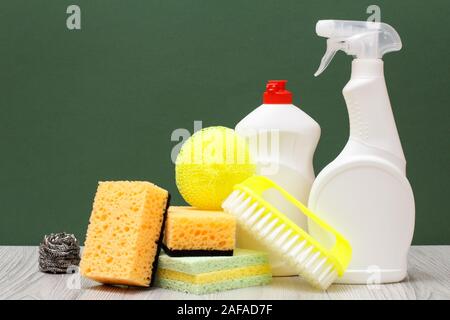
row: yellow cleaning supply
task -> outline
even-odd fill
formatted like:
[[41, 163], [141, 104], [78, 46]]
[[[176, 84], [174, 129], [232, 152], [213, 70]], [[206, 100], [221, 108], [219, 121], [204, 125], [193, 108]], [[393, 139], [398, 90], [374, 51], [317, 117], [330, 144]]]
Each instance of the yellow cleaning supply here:
[[151, 286], [155, 274], [160, 248], [162, 230], [169, 200], [169, 192], [149, 182], [139, 181], [115, 181], [113, 182], [100, 182], [96, 194], [94, 202], [83, 253], [80, 265], [81, 275], [102, 283], [139, 286]]
[[222, 202], [232, 191], [234, 185], [243, 181], [255, 173], [255, 164], [251, 162], [247, 142], [231, 129], [224, 127], [210, 127], [198, 131], [184, 143], [176, 160], [176, 183], [180, 193], [186, 202], [192, 206], [200, 209], [215, 210], [220, 210]]
[[206, 256], [233, 255], [233, 251], [235, 247], [236, 227], [236, 218], [231, 214], [220, 211], [201, 210], [191, 207], [170, 206], [165, 227], [163, 246], [164, 250], [168, 255], [173, 257], [188, 256]]
[[[285, 261], [294, 267], [302, 277], [316, 287], [325, 290], [338, 277], [342, 276], [351, 259], [351, 246], [345, 238], [282, 188], [264, 176], [254, 176], [235, 186], [231, 195], [226, 199], [222, 205], [225, 211], [234, 214], [243, 228], [255, 235], [268, 249], [278, 251]], [[334, 244], [329, 248], [325, 247], [304, 230], [294, 223], [263, 197], [271, 194], [271, 200], [276, 193], [305, 215], [313, 223], [324, 231], [334, 239]]]

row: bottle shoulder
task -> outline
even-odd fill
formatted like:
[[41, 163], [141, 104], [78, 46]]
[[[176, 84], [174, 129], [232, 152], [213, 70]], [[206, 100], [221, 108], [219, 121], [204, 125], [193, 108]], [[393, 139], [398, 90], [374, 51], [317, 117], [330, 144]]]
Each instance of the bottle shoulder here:
[[251, 112], [236, 125], [236, 130], [239, 131], [249, 129], [277, 129], [281, 131], [288, 131], [304, 133], [306, 131], [315, 132], [320, 135], [320, 127], [318, 123], [304, 111], [293, 105], [267, 105], [263, 104]]
[[[347, 192], [354, 188], [368, 187], [368, 191], [372, 182], [380, 183], [384, 180], [386, 184], [397, 184], [412, 194], [412, 190], [410, 184], [404, 173], [398, 167], [386, 160], [377, 156], [363, 155], [348, 157], [338, 157], [330, 163], [318, 174], [311, 190], [311, 194], [317, 193], [325, 187], [330, 185], [334, 180], [344, 176], [348, 183], [346, 186]], [[351, 179], [355, 177], [358, 183], [353, 183]], [[377, 192], [383, 192], [380, 188]]]

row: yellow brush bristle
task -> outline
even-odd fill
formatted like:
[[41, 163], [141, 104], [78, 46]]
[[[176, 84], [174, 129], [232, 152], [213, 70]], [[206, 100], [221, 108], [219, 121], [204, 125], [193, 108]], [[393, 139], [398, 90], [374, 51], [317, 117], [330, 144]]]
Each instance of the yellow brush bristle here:
[[315, 287], [325, 290], [337, 278], [338, 273], [332, 260], [328, 257], [308, 239], [297, 233], [284, 222], [280, 216], [271, 212], [250, 195], [241, 190], [236, 190], [221, 204], [225, 211], [235, 215], [240, 225], [249, 232], [256, 236], [266, 247], [278, 252], [285, 258], [286, 262], [293, 266], [302, 277]]

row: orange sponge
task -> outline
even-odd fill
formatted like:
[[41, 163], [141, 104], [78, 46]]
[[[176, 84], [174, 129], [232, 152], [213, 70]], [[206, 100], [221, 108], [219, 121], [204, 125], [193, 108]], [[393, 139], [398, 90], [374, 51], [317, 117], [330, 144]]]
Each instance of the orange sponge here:
[[149, 182], [137, 181], [117, 181], [115, 182], [100, 182], [96, 193], [80, 267], [81, 275], [103, 283], [140, 286], [148, 286], [152, 283], [156, 269], [165, 217], [169, 200], [169, 192]]
[[176, 207], [172, 206], [169, 209], [165, 231], [165, 235], [163, 243], [165, 252], [171, 256], [228, 255], [232, 255], [235, 245], [236, 221], [233, 215], [220, 211], [199, 210], [191, 207]]

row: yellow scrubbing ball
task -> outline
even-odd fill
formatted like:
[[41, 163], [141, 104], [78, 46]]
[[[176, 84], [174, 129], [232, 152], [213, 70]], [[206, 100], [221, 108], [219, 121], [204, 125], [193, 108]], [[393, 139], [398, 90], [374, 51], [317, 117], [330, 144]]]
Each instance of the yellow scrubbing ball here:
[[234, 185], [239, 183], [251, 176], [255, 174], [255, 164], [251, 161], [248, 145], [244, 139], [236, 134], [234, 130], [224, 127], [208, 127], [197, 132], [184, 143], [176, 160], [176, 183], [180, 193], [187, 203], [200, 209], [216, 210], [221, 208], [221, 204], [232, 191]]

